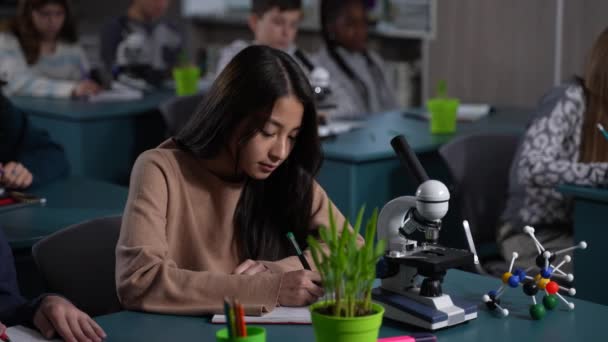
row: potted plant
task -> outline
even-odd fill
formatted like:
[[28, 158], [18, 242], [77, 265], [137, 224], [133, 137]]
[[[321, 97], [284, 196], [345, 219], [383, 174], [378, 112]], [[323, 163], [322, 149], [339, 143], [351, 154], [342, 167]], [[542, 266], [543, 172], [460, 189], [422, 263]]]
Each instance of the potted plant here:
[[[340, 235], [338, 231], [331, 207], [329, 205], [329, 227], [319, 227], [320, 241], [312, 237], [308, 237], [308, 242], [315, 265], [322, 278], [324, 288], [326, 293], [325, 299], [314, 304], [310, 307], [313, 326], [317, 342], [376, 342], [384, 311], [383, 307], [371, 302], [371, 293], [376, 273], [376, 263], [384, 253], [384, 241], [374, 242], [378, 212], [374, 210], [371, 218], [367, 222], [365, 234], [366, 243], [362, 246], [357, 246], [357, 236], [361, 227], [365, 208], [361, 207], [352, 231], [348, 229], [348, 220], [344, 224]], [[327, 247], [321, 247], [321, 242], [325, 243]]]

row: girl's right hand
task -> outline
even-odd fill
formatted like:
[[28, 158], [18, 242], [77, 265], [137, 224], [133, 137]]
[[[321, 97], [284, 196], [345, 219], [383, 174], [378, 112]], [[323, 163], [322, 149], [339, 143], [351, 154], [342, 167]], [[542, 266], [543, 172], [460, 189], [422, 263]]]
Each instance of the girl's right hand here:
[[278, 301], [281, 306], [305, 306], [314, 303], [320, 297], [324, 295], [324, 289], [316, 284], [321, 284], [321, 278], [319, 273], [307, 270], [299, 270], [285, 273], [283, 275], [281, 286], [279, 293]]
[[101, 91], [101, 87], [95, 82], [90, 80], [83, 80], [76, 84], [75, 88], [73, 90], [72, 95], [75, 97], [84, 97], [97, 94]]

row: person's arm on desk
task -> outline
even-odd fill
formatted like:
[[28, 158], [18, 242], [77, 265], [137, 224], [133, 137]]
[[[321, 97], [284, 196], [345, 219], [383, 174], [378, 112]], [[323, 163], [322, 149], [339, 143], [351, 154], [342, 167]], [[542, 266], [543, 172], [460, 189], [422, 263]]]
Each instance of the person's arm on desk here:
[[0, 321], [9, 326], [21, 324], [36, 327], [47, 339], [59, 335], [66, 341], [101, 341], [106, 336], [102, 329], [87, 315], [65, 299], [57, 295], [45, 294], [33, 300], [27, 301], [20, 295], [18, 288], [12, 253], [1, 228], [0, 228]]
[[[315, 181], [314, 183], [313, 212], [311, 213], [312, 217], [312, 226], [309, 227], [311, 235], [317, 235], [317, 231], [321, 225], [329, 228], [329, 205], [331, 205], [336, 223], [336, 225], [340, 231], [343, 226], [345, 219], [341, 212], [339, 210], [331, 201], [322, 187]], [[278, 273], [293, 271], [302, 269], [302, 264], [297, 256], [294, 255], [278, 261], [261, 261], [270, 271]], [[314, 271], [314, 263], [310, 254], [310, 250], [308, 249], [302, 251]], [[360, 246], [364, 244], [364, 240], [362, 236], [358, 234], [357, 241], [358, 245]], [[348, 229], [353, 229], [349, 224]], [[323, 243], [322, 248], [327, 248]]]
[[4, 162], [2, 166], [5, 172], [0, 181], [7, 185], [14, 183], [16, 188], [25, 188], [44, 184], [64, 176], [68, 174], [69, 170], [68, 162], [62, 147], [51, 140], [47, 132], [33, 126], [25, 113], [14, 107], [4, 95], [0, 94], [0, 162]]
[[593, 186], [606, 184], [608, 172], [608, 162], [579, 162], [580, 142], [585, 138], [581, 131], [577, 132], [575, 126], [583, 126], [585, 103], [582, 87], [578, 86], [571, 86], [567, 88], [557, 88], [562, 93], [562, 97], [550, 96], [550, 100], [556, 104], [541, 103], [540, 107], [541, 111], [527, 131], [525, 135], [519, 160], [515, 160], [519, 169], [518, 174], [519, 179], [522, 184], [542, 187], [554, 187], [561, 184], [573, 184], [585, 186]]
[[166, 177], [168, 172], [162, 156], [148, 152], [141, 155], [134, 165], [131, 178], [129, 197], [123, 216], [123, 222], [116, 250], [116, 277], [118, 297], [125, 308], [130, 309], [177, 314], [197, 314], [223, 311], [222, 301], [225, 296], [237, 296], [244, 305], [256, 304], [270, 311], [276, 306], [282, 275], [265, 272], [252, 275], [238, 275], [219, 272], [191, 270], [179, 267], [169, 254], [169, 246], [167, 238], [167, 217], [169, 181]]

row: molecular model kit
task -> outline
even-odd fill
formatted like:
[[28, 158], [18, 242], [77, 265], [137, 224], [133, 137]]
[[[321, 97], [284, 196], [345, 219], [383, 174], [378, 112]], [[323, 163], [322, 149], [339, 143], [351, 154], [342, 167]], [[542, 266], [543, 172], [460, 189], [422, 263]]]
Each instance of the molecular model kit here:
[[[567, 274], [559, 269], [565, 264], [571, 262], [572, 258], [568, 255], [565, 255], [558, 264], [554, 266], [555, 261], [559, 255], [575, 249], [587, 249], [587, 244], [584, 240], [574, 246], [553, 252], [544, 248], [542, 244], [538, 241], [534, 234], [535, 230], [531, 226], [526, 226], [523, 231], [531, 237], [538, 251], [538, 256], [536, 259], [536, 265], [539, 269], [538, 273], [533, 277], [528, 275], [535, 267], [533, 266], [525, 270], [519, 268], [513, 269], [515, 261], [518, 257], [518, 253], [514, 252], [510, 264], [509, 271], [504, 273], [501, 278], [503, 284], [496, 290], [490, 291], [483, 296], [483, 301], [490, 310], [496, 311], [503, 317], [509, 316], [509, 311], [500, 305], [500, 297], [509, 288], [517, 288], [521, 283], [524, 294], [531, 297], [532, 301], [529, 311], [531, 317], [536, 320], [542, 319], [545, 315], [547, 310], [552, 310], [556, 308], [559, 303], [558, 299], [562, 301], [570, 310], [574, 310], [575, 305], [564, 298], [559, 292], [560, 290], [574, 296], [577, 291], [573, 288], [566, 288], [561, 286], [550, 278], [555, 277], [563, 277], [569, 282], [574, 280], [573, 274]], [[541, 290], [546, 292], [542, 300], [542, 304], [537, 302], [536, 295]]]

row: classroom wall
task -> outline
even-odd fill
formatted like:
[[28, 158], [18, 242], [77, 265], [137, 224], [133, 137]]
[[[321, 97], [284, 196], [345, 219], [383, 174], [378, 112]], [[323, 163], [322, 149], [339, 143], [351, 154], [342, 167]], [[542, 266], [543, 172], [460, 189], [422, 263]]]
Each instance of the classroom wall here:
[[526, 106], [534, 106], [538, 100], [549, 88], [582, 72], [585, 57], [594, 39], [608, 24], [608, 0], [461, 0], [457, 1], [438, 1], [437, 14], [437, 38], [429, 42], [428, 79], [424, 91], [432, 96], [436, 82], [441, 79], [447, 79], [450, 93], [466, 102], [486, 102], [499, 105], [503, 104]]
[[576, 1], [566, 0], [564, 6], [563, 44], [562, 49], [563, 60], [561, 70], [562, 78], [565, 79], [575, 74], [582, 75], [584, 63], [588, 52], [591, 48], [594, 40], [608, 25], [608, 1], [604, 0], [580, 0]]
[[429, 43], [427, 94], [433, 96], [435, 84], [443, 78], [447, 81], [449, 93], [465, 102], [488, 102], [496, 105], [500, 104], [530, 106], [553, 84], [553, 66], [555, 47], [554, 37], [556, 0], [460, 0], [456, 1], [438, 1], [437, 14], [437, 37]]

